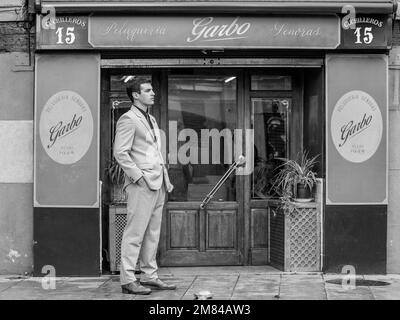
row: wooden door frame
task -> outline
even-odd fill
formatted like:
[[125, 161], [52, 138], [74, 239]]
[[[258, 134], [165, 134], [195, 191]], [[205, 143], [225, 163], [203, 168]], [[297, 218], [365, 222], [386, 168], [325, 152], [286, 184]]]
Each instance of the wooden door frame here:
[[[245, 129], [251, 129], [251, 98], [256, 97], [269, 98], [290, 97], [292, 100], [292, 104], [288, 114], [289, 118], [288, 126], [289, 130], [289, 157], [294, 158], [299, 151], [303, 149], [303, 115], [304, 73], [303, 69], [283, 68], [259, 68], [255, 69], [246, 69], [245, 73], [244, 122]], [[244, 204], [245, 230], [244, 235], [245, 235], [244, 244], [245, 249], [246, 265], [252, 265], [252, 256], [250, 251], [252, 247], [253, 228], [251, 222], [252, 209], [265, 209], [269, 210], [269, 205], [272, 200], [264, 199], [252, 199], [251, 192], [251, 179], [252, 175], [248, 175], [245, 179], [244, 184], [245, 195]], [[280, 90], [272, 91], [250, 91], [250, 78], [252, 74], [288, 75], [292, 76], [292, 90], [287, 92]], [[294, 134], [299, 131], [302, 134]], [[269, 252], [269, 243], [268, 250]], [[269, 256], [268, 261], [269, 264]]]

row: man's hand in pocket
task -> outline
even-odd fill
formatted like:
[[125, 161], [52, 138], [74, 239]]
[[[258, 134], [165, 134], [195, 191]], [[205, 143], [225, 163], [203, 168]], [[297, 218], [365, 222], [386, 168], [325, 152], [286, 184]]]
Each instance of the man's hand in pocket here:
[[137, 179], [137, 184], [142, 187], [144, 188], [148, 188], [147, 184], [143, 177], [143, 175], [138, 181]]

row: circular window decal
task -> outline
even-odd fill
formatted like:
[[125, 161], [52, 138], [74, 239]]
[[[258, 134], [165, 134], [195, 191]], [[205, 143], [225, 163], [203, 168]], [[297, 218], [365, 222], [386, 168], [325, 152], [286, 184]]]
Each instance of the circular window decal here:
[[331, 120], [331, 135], [336, 148], [343, 158], [351, 162], [358, 163], [364, 162], [374, 155], [378, 148], [381, 141], [383, 128], [383, 122], [381, 113], [379, 107], [376, 102], [368, 93], [359, 90], [355, 90], [347, 93], [339, 99], [334, 108]]
[[70, 164], [75, 163], [81, 159], [87, 152], [91, 144], [93, 136], [93, 120], [90, 108], [84, 99], [78, 93], [71, 91], [60, 91], [52, 96], [46, 103], [40, 116], [39, 131], [41, 142], [47, 154], [56, 162], [62, 164]]

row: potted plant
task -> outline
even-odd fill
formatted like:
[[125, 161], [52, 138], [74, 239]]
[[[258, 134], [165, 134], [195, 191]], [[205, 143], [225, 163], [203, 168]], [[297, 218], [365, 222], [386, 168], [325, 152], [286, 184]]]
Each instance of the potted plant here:
[[304, 151], [300, 154], [299, 154], [296, 160], [286, 159], [280, 159], [285, 162], [276, 168], [278, 172], [274, 177], [272, 187], [277, 194], [286, 199], [292, 199], [299, 202], [305, 202], [312, 201], [312, 192], [317, 180], [316, 172], [313, 170], [319, 156], [319, 155], [310, 158], [307, 151]]
[[106, 172], [110, 182], [112, 184], [112, 188], [111, 201], [113, 203], [126, 202], [126, 196], [122, 190], [124, 182], [124, 172], [123, 170], [115, 159], [113, 158], [109, 163], [109, 164], [106, 168]]
[[279, 200], [270, 205], [270, 249], [271, 247], [270, 264], [285, 271], [295, 272], [299, 271], [320, 271], [321, 266], [320, 261], [320, 254], [321, 250], [320, 243], [321, 230], [320, 221], [320, 212], [319, 203], [312, 202], [312, 191], [317, 182], [316, 177], [316, 172], [313, 170], [319, 156], [309, 157], [308, 152], [304, 151], [295, 160], [281, 159], [284, 163], [276, 168], [277, 172], [274, 177], [272, 185], [273, 191], [279, 196]]

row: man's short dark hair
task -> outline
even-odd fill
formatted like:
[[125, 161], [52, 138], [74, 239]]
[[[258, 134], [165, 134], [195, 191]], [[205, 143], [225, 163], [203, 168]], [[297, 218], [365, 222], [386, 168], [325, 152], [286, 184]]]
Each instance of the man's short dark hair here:
[[148, 78], [150, 77], [140, 76], [135, 76], [133, 80], [129, 81], [127, 85], [126, 86], [126, 91], [128, 96], [133, 103], [134, 101], [134, 99], [132, 93], [135, 92], [139, 94], [141, 93], [141, 85], [147, 83], [151, 84], [151, 79]]

